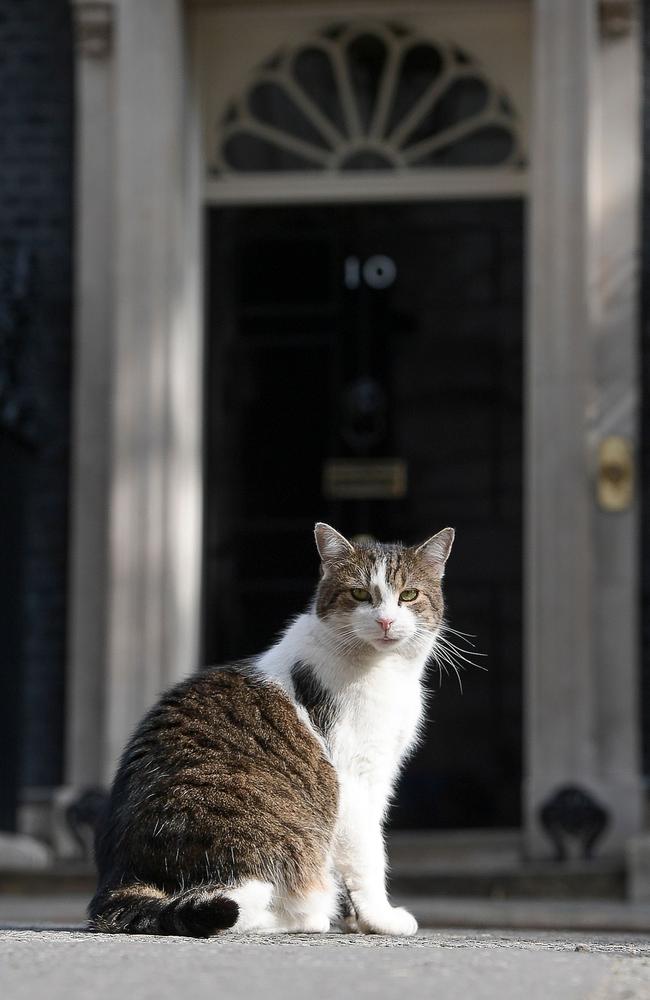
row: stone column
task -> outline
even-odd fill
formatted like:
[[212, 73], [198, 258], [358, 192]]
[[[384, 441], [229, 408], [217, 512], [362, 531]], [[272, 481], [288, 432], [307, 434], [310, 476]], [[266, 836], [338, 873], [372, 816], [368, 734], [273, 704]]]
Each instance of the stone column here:
[[[611, 369], [603, 366], [597, 340], [603, 313], [603, 244], [613, 220], [603, 204], [603, 159], [610, 140], [601, 142], [602, 112], [612, 108], [601, 73], [601, 44], [596, 0], [535, 0], [534, 106], [531, 156], [532, 186], [529, 240], [527, 435], [526, 639], [525, 770], [524, 804], [526, 845], [529, 856], [546, 856], [550, 849], [538, 823], [539, 806], [563, 785], [580, 785], [610, 811], [612, 822], [603, 847], [616, 852], [640, 823], [640, 791], [637, 760], [636, 669], [634, 546], [636, 518], [634, 510], [609, 521], [597, 512], [595, 497], [595, 419]], [[629, 348], [635, 333], [628, 310], [633, 291], [627, 279], [624, 347], [613, 352], [624, 369], [622, 384], [627, 388], [636, 362]], [[636, 110], [624, 102], [617, 113], [632, 120]]]
[[75, 130], [75, 245], [73, 406], [72, 419], [71, 546], [70, 606], [66, 714], [66, 783], [76, 789], [99, 783], [102, 774], [104, 715], [104, 680], [106, 665], [108, 558], [108, 504], [110, 453], [110, 406], [113, 314], [112, 289], [113, 208], [112, 204], [113, 150], [113, 2], [73, 1], [76, 45]]
[[[591, 439], [594, 455], [601, 441], [612, 434], [623, 437], [638, 454], [639, 384], [640, 373], [638, 264], [640, 241], [641, 113], [641, 79], [640, 4], [619, 1], [601, 4], [601, 35], [596, 83], [597, 105], [595, 128], [598, 170], [592, 202], [591, 221], [595, 260], [591, 293], [596, 393]], [[608, 843], [616, 849], [641, 828], [643, 801], [640, 753], [640, 635], [639, 506], [636, 484], [631, 505], [615, 513], [596, 506], [594, 525], [594, 549], [597, 568], [594, 613], [595, 682], [597, 690], [595, 729], [598, 735], [598, 767], [614, 819]]]
[[182, 0], [113, 0], [109, 3], [74, 0], [77, 30], [76, 287], [70, 642], [68, 685], [66, 787], [60, 791], [58, 819], [54, 834], [60, 854], [78, 850], [66, 834], [62, 808], [86, 788], [110, 783], [117, 758], [134, 726], [162, 689], [198, 667], [201, 536], [201, 437], [202, 393], [199, 254], [200, 185], [199, 144], [185, 51], [185, 29]]
[[102, 777], [108, 782], [125, 741], [141, 716], [165, 687], [198, 667], [201, 479], [201, 342], [199, 312], [199, 211], [197, 145], [186, 62], [182, 0], [117, 0], [115, 84], [113, 359], [112, 439], [108, 659], [105, 688], [106, 722]]

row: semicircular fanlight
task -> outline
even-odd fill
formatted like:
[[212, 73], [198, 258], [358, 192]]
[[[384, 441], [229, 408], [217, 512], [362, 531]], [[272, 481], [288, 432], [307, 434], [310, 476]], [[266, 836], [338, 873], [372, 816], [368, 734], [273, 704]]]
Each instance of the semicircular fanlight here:
[[394, 168], [524, 166], [519, 121], [508, 97], [496, 88], [476, 61], [457, 46], [426, 40], [402, 25], [363, 21], [335, 25], [298, 44], [275, 53], [252, 76], [243, 92], [231, 102], [218, 125], [212, 171], [218, 173], [307, 170], [384, 170]]

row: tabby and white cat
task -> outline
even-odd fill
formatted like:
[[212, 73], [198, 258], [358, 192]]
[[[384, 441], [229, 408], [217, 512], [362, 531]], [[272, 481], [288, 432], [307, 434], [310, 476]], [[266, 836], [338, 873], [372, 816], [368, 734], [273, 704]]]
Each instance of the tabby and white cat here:
[[448, 527], [417, 547], [350, 542], [329, 525], [317, 523], [315, 533], [323, 569], [312, 606], [289, 626], [276, 645], [255, 659], [205, 671], [174, 687], [146, 716], [123, 754], [95, 846], [100, 883], [89, 908], [92, 929], [105, 932], [164, 933], [206, 936], [228, 928], [238, 931], [327, 931], [345, 899], [347, 928], [361, 932], [394, 935], [414, 934], [418, 923], [405, 909], [392, 907], [388, 899], [382, 826], [399, 767], [416, 741], [422, 709], [422, 675], [442, 627], [443, 605], [441, 582], [455, 532]]

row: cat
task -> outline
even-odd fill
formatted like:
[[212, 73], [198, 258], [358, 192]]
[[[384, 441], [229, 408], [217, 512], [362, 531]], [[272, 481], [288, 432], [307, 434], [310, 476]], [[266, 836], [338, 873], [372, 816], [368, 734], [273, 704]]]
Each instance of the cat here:
[[90, 928], [97, 931], [208, 936], [223, 930], [259, 932], [327, 932], [345, 902], [344, 924], [348, 931], [405, 936], [417, 932], [416, 919], [405, 909], [392, 906], [387, 896], [383, 822], [400, 767], [417, 741], [423, 703], [422, 676], [443, 627], [442, 579], [455, 534], [448, 527], [418, 546], [349, 541], [330, 525], [318, 522], [314, 531], [322, 569], [312, 606], [292, 622], [276, 644], [257, 658], [203, 671], [171, 689], [146, 716], [124, 751], [96, 838], [98, 889], [89, 907]]

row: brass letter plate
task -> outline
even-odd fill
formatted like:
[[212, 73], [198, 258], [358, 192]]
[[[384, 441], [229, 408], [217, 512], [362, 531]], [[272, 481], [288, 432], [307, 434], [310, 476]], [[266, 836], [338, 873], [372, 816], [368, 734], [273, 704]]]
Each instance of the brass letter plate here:
[[323, 494], [329, 499], [400, 499], [407, 495], [407, 467], [404, 459], [394, 458], [340, 458], [327, 460], [324, 465], [322, 482]]
[[599, 444], [598, 455], [597, 497], [601, 509], [610, 512], [621, 512], [626, 510], [632, 505], [634, 486], [634, 463], [631, 443], [624, 437], [613, 435], [603, 439]]

